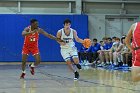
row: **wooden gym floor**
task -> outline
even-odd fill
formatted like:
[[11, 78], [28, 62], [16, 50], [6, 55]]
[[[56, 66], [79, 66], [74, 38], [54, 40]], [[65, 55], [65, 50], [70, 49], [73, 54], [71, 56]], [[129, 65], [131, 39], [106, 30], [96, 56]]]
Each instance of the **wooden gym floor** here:
[[31, 75], [28, 67], [27, 66], [26, 72], [26, 76], [24, 80], [23, 79], [19, 79], [21, 72], [21, 68], [20, 70], [21, 65], [19, 64], [15, 65], [11, 65], [5, 64], [7, 65], [0, 65], [0, 93], [140, 93], [140, 83], [135, 83], [131, 81], [131, 72], [129, 71], [108, 70], [107, 70], [100, 68], [96, 68], [89, 66], [84, 66], [82, 70], [78, 71], [80, 72], [80, 78], [78, 81], [74, 81], [73, 79], [74, 75], [73, 73], [69, 71], [68, 67], [64, 64], [45, 64], [38, 66], [35, 70], [37, 71], [36, 72], [34, 76]]

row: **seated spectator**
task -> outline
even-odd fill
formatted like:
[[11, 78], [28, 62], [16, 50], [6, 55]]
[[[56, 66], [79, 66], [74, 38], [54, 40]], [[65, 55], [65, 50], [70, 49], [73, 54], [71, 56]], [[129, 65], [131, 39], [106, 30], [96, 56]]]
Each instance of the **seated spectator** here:
[[85, 64], [87, 60], [87, 56], [86, 51], [88, 48], [86, 48], [82, 45], [78, 53], [79, 59], [83, 65], [84, 64]]
[[95, 37], [93, 40], [93, 44], [92, 45], [87, 51], [88, 55], [87, 53], [87, 57], [89, 62], [90, 63], [94, 62], [98, 57], [98, 52], [100, 49], [100, 45], [101, 44], [97, 43], [97, 39]]
[[100, 41], [100, 49], [103, 50], [104, 50], [104, 42], [102, 41]]
[[[112, 64], [113, 60], [113, 55], [111, 50], [110, 49], [109, 56], [109, 62], [110, 60], [109, 64]], [[112, 36], [112, 47], [116, 42], [116, 38], [118, 38], [114, 36], [113, 38]]]
[[131, 54], [130, 50], [128, 48], [125, 43], [125, 37], [122, 37], [121, 39], [123, 46], [122, 45], [121, 58], [122, 63], [123, 61], [123, 66], [126, 66], [127, 68], [128, 64], [128, 60], [129, 62], [128, 58]]
[[114, 61], [109, 63], [113, 64], [112, 63], [115, 65], [118, 65], [118, 52], [122, 51], [121, 50], [122, 45], [120, 41], [120, 38], [116, 38], [116, 41], [111, 48], [110, 53], [110, 58], [114, 58], [109, 60], [113, 60]]
[[[105, 51], [106, 60], [106, 64], [109, 65], [111, 61], [112, 61], [110, 57], [111, 57], [110, 54], [110, 50], [112, 46], [114, 41], [112, 43], [112, 38], [109, 37], [108, 39], [106, 53]], [[115, 36], [115, 38], [116, 38], [116, 37]]]
[[114, 43], [116, 41], [116, 37], [114, 37], [116, 36], [112, 37], [112, 42]]
[[99, 55], [100, 61], [102, 65], [102, 66], [110, 63], [108, 62], [110, 61], [109, 58], [110, 47], [111, 49], [113, 42], [112, 44], [112, 39], [110, 38], [106, 38], [106, 37], [102, 39], [104, 43], [103, 48], [103, 49], [99, 51]]
[[[97, 51], [98, 55], [98, 58], [93, 62], [96, 64], [100, 64], [101, 62], [100, 57], [101, 59], [100, 54], [101, 56], [100, 52], [101, 54], [104, 49], [104, 42], [102, 41], [99, 42], [100, 46], [100, 50]], [[103, 58], [103, 57], [102, 56], [102, 58]]]

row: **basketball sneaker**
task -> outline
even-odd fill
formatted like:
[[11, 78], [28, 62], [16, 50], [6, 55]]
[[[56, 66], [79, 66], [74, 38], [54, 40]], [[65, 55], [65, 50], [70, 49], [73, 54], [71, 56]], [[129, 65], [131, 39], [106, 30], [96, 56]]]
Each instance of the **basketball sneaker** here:
[[34, 67], [33, 68], [32, 64], [29, 64], [31, 74], [34, 75], [35, 74]]
[[20, 77], [20, 79], [24, 79], [25, 75], [25, 73], [22, 73]]
[[75, 74], [75, 76], [74, 80], [78, 80], [79, 78], [79, 73], [77, 71], [73, 74]]

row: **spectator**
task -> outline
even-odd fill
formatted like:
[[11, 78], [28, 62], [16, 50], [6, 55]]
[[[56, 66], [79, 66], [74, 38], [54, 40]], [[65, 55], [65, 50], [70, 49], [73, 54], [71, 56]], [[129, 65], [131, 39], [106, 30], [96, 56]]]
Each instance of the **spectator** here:
[[89, 48], [86, 48], [82, 45], [78, 53], [79, 58], [81, 62], [81, 66], [82, 65], [86, 64], [87, 60], [87, 52], [85, 51]]
[[113, 42], [112, 44], [112, 39], [110, 38], [103, 37], [105, 38], [102, 39], [104, 43], [103, 50], [99, 51], [99, 56], [102, 67], [103, 66], [107, 64], [109, 64], [109, 57], [110, 47], [111, 49]]
[[116, 41], [116, 37], [114, 37], [116, 36], [112, 37], [112, 42], [114, 43]]
[[123, 66], [128, 67], [128, 58], [131, 54], [131, 53], [127, 46], [126, 45], [125, 41], [125, 37], [122, 37], [121, 40], [123, 45], [121, 53], [121, 59], [123, 63]]
[[[117, 65], [118, 65], [117, 55], [120, 50], [119, 46], [121, 46], [120, 39], [121, 38], [116, 38], [116, 41], [111, 48], [110, 53], [110, 60], [113, 60], [113, 62], [109, 62], [112, 64], [116, 66]], [[112, 58], [114, 59], [111, 59]]]
[[100, 45], [101, 44], [97, 43], [97, 39], [95, 37], [93, 40], [93, 43], [91, 47], [87, 50], [88, 54], [87, 56], [89, 63], [91, 63], [97, 59], [98, 57], [98, 51], [102, 49], [100, 49]]

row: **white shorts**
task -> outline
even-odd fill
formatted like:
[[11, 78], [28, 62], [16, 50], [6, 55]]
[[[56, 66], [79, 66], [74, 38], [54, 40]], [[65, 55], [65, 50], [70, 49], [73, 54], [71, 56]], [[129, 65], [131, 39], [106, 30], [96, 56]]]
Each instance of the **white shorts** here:
[[64, 60], [66, 61], [71, 59], [72, 58], [78, 57], [77, 48], [76, 47], [74, 48], [61, 48], [61, 54]]

